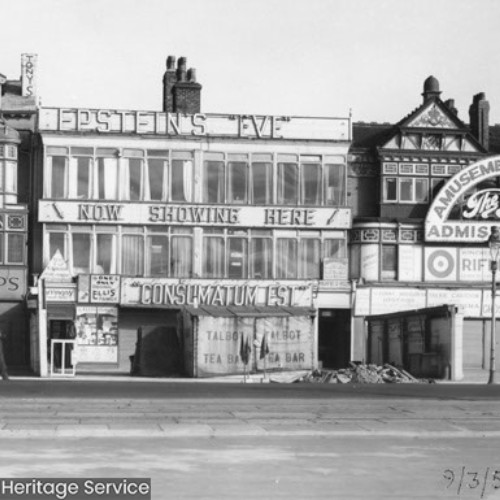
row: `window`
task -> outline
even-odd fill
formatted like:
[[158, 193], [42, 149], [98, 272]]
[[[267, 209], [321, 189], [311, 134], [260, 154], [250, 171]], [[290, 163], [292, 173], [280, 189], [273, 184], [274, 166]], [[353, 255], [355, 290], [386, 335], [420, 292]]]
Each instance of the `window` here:
[[397, 178], [385, 178], [384, 181], [384, 194], [383, 192], [384, 201], [389, 202], [394, 202], [398, 201], [397, 184]]
[[206, 155], [207, 158], [204, 163], [203, 197], [203, 201], [209, 203], [225, 203], [225, 166], [223, 156], [222, 154], [216, 154], [212, 153]]
[[168, 243], [168, 236], [148, 236], [147, 241], [148, 270], [145, 274], [152, 276], [168, 276], [168, 264], [169, 260]]
[[432, 199], [433, 198], [435, 198], [439, 192], [446, 182], [448, 180], [445, 178], [435, 178], [431, 180]]
[[228, 270], [227, 277], [231, 279], [239, 279], [248, 277], [248, 242], [244, 231], [239, 231], [244, 235], [243, 237], [231, 236], [228, 240]]
[[90, 272], [91, 241], [91, 234], [87, 233], [72, 233], [72, 258], [73, 274], [85, 274]]
[[346, 241], [343, 237], [338, 239], [324, 239], [324, 258], [346, 258], [347, 256]]
[[296, 162], [291, 162], [297, 158], [288, 156], [282, 155], [281, 156], [278, 161], [277, 195], [277, 203], [283, 205], [298, 205], [298, 166]]
[[121, 248], [121, 271], [123, 275], [139, 276], [143, 275], [144, 268], [143, 264], [144, 260], [144, 241], [142, 235], [122, 235]]
[[116, 257], [115, 259], [116, 251], [115, 246], [116, 236], [112, 234], [96, 234], [96, 263], [93, 272], [97, 273], [110, 274], [116, 273]]
[[255, 231], [256, 234], [253, 234], [250, 242], [250, 253], [249, 257], [250, 261], [250, 278], [263, 279], [268, 279], [272, 278], [272, 232], [263, 232]]
[[203, 277], [210, 278], [220, 278], [224, 277], [225, 261], [225, 244], [223, 235], [215, 235], [209, 234], [204, 236], [203, 245]]
[[321, 194], [322, 186], [321, 171], [322, 173], [321, 163], [301, 163], [300, 167], [301, 179], [301, 200], [304, 205], [321, 205]]
[[300, 240], [299, 251], [299, 261], [298, 278], [307, 279], [319, 279], [320, 275], [320, 268], [319, 264], [320, 260], [320, 239], [304, 238]]
[[25, 238], [23, 234], [19, 234], [7, 233], [7, 257], [5, 263], [8, 264], [24, 264], [25, 258]]
[[248, 163], [244, 155], [230, 155], [228, 163], [228, 190], [227, 203], [247, 203], [248, 170]]
[[118, 164], [117, 151], [112, 149], [97, 149], [97, 166], [98, 172], [97, 176], [98, 186], [97, 190], [99, 199], [104, 200], [118, 200], [118, 185], [119, 180], [118, 175]]
[[50, 186], [47, 195], [49, 198], [62, 199], [66, 197], [67, 173], [67, 169], [68, 161], [67, 157], [57, 156], [51, 156], [49, 160], [48, 168], [51, 172], [50, 177]]
[[401, 178], [384, 178], [384, 202], [390, 202], [413, 203], [424, 203], [428, 201], [429, 180], [426, 178], [399, 177]]
[[[193, 264], [192, 261], [193, 243], [191, 230], [173, 229], [173, 234], [171, 238], [171, 271], [170, 273], [171, 277], [182, 278], [192, 277], [192, 268]], [[179, 234], [174, 234], [178, 232]]]
[[276, 277], [279, 278], [292, 279], [297, 278], [297, 265], [298, 259], [297, 257], [298, 243], [296, 239], [288, 238], [277, 238], [277, 256], [280, 256], [276, 260]]
[[[149, 199], [150, 193], [143, 192], [143, 158], [141, 158], [144, 153], [140, 150], [126, 149], [122, 152], [124, 157], [121, 160], [121, 177], [120, 181], [121, 191], [121, 199], [125, 200], [136, 201], [144, 199]], [[145, 187], [149, 187], [149, 183], [144, 183]]]
[[397, 268], [397, 245], [382, 245], [382, 268], [381, 266], [382, 274], [382, 279], [391, 280], [396, 280]]
[[66, 245], [66, 237], [65, 233], [50, 232], [49, 235], [49, 254], [47, 262], [50, 261], [58, 250], [66, 261], [68, 257]]
[[178, 202], [189, 202], [193, 201], [193, 162], [191, 153], [176, 152], [172, 152], [171, 192], [171, 200]]
[[250, 174], [251, 178], [250, 187], [250, 203], [257, 205], [264, 205], [271, 204], [273, 199], [273, 170], [272, 155], [253, 155], [250, 167]]
[[334, 205], [345, 205], [345, 166], [337, 164], [325, 164], [325, 205], [329, 206]]

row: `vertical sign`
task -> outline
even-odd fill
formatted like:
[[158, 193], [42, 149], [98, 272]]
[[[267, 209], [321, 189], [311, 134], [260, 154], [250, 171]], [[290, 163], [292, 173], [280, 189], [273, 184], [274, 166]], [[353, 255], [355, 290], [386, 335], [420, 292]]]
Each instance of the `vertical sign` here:
[[22, 54], [21, 63], [21, 71], [22, 93], [23, 97], [37, 96], [37, 54]]

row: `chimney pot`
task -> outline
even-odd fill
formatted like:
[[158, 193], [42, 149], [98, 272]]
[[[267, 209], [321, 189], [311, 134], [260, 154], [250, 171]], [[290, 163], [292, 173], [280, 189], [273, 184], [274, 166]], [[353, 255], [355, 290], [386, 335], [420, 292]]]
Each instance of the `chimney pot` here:
[[196, 81], [196, 69], [192, 68], [190, 68], [187, 73], [187, 78], [189, 82], [191, 82], [195, 83]]
[[176, 60], [175, 56], [169, 55], [171, 56], [168, 56], [166, 64], [166, 69], [169, 70], [175, 70], [175, 64]]

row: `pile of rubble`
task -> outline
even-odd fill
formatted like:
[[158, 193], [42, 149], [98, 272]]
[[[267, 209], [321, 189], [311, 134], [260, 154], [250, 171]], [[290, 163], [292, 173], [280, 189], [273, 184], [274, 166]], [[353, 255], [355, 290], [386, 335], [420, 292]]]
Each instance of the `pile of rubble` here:
[[285, 377], [274, 376], [269, 377], [271, 382], [286, 383], [300, 382], [315, 383], [339, 383], [343, 384], [352, 383], [364, 384], [383, 383], [413, 383], [432, 382], [432, 380], [416, 378], [402, 368], [397, 368], [392, 365], [388, 364], [381, 366], [373, 364], [350, 363], [350, 368], [334, 370], [317, 370], [310, 372], [300, 372], [290, 373]]

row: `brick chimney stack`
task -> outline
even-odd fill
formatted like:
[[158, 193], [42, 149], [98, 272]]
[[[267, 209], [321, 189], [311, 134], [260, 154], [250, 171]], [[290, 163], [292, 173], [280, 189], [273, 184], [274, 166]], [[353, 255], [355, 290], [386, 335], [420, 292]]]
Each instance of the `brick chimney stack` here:
[[163, 82], [163, 112], [194, 114], [199, 113], [201, 108], [201, 90], [202, 86], [196, 81], [196, 73], [195, 69], [191, 68], [187, 71], [187, 61], [185, 57], [180, 57], [177, 62], [177, 69], [175, 69], [175, 63], [176, 61], [174, 56], [169, 56], [167, 60], [167, 69], [164, 75]]
[[489, 150], [489, 113], [490, 107], [489, 102], [485, 99], [485, 94], [481, 92], [477, 94], [473, 97], [473, 102], [469, 108], [470, 126], [471, 131], [474, 136], [485, 149]]

